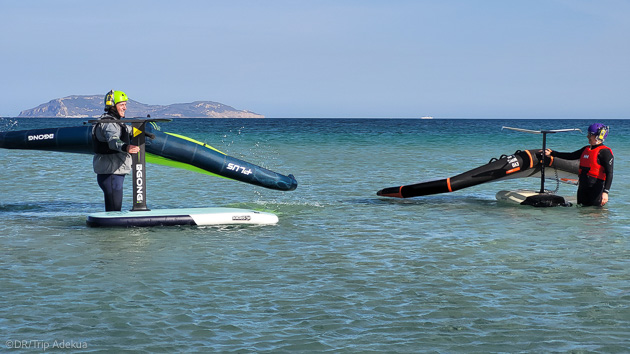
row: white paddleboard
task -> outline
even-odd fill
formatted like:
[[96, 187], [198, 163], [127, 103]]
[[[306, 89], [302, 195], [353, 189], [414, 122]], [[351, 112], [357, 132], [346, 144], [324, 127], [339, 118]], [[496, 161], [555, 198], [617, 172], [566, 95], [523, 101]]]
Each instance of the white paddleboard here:
[[191, 225], [196, 226], [219, 225], [267, 225], [276, 224], [279, 220], [277, 215], [271, 213], [237, 208], [209, 207], [206, 208], [164, 209], [160, 209], [145, 211], [135, 211], [103, 212], [91, 214], [87, 216], [87, 225], [93, 227], [137, 227], [160, 226]]

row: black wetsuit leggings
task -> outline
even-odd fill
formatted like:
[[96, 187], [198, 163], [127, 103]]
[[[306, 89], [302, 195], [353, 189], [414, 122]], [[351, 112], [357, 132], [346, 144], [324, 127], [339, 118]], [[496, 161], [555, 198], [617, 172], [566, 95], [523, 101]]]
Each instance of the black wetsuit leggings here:
[[577, 195], [577, 200], [578, 204], [585, 206], [601, 206], [602, 196], [604, 189], [605, 181], [593, 177], [587, 176], [579, 176], [579, 185]]
[[97, 179], [98, 183], [104, 194], [105, 206], [105, 211], [121, 211], [122, 206], [123, 192], [123, 187], [125, 175], [105, 174], [98, 174]]

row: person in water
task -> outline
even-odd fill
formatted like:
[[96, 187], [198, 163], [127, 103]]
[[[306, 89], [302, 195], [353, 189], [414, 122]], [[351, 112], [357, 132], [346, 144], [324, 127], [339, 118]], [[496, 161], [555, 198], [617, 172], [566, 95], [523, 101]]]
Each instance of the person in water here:
[[[130, 173], [132, 166], [131, 154], [139, 153], [140, 147], [131, 145], [132, 127], [126, 124], [110, 123], [99, 123], [94, 125], [92, 132], [94, 150], [93, 169], [97, 176], [98, 185], [104, 191], [105, 211], [121, 211], [123, 195], [123, 184], [125, 175]], [[105, 113], [98, 119], [105, 122], [124, 118], [127, 107], [128, 98], [124, 92], [111, 90], [105, 97]]]
[[587, 137], [590, 144], [572, 153], [555, 152], [550, 149], [545, 149], [545, 155], [570, 160], [580, 160], [579, 169], [579, 181], [577, 195], [577, 203], [586, 206], [603, 206], [609, 201], [609, 192], [613, 178], [614, 157], [611, 149], [603, 144], [609, 132], [609, 127], [599, 123], [589, 125]]

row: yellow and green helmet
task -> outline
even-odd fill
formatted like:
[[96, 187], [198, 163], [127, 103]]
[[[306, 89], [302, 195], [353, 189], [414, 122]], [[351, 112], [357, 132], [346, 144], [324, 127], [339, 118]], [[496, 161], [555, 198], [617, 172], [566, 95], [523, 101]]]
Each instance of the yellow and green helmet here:
[[105, 110], [115, 106], [117, 103], [129, 101], [127, 96], [124, 92], [120, 91], [110, 90], [106, 95], [104, 101], [105, 106]]

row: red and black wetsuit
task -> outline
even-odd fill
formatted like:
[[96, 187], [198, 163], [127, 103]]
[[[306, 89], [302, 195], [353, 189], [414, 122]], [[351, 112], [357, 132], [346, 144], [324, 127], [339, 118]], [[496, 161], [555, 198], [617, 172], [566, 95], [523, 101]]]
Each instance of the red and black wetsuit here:
[[612, 183], [614, 160], [613, 154], [610, 148], [601, 144], [592, 146], [588, 145], [576, 151], [569, 153], [564, 153], [552, 151], [551, 156], [569, 160], [575, 160], [580, 159], [579, 180], [577, 199], [578, 204], [586, 206], [600, 206], [603, 191], [608, 193]]

